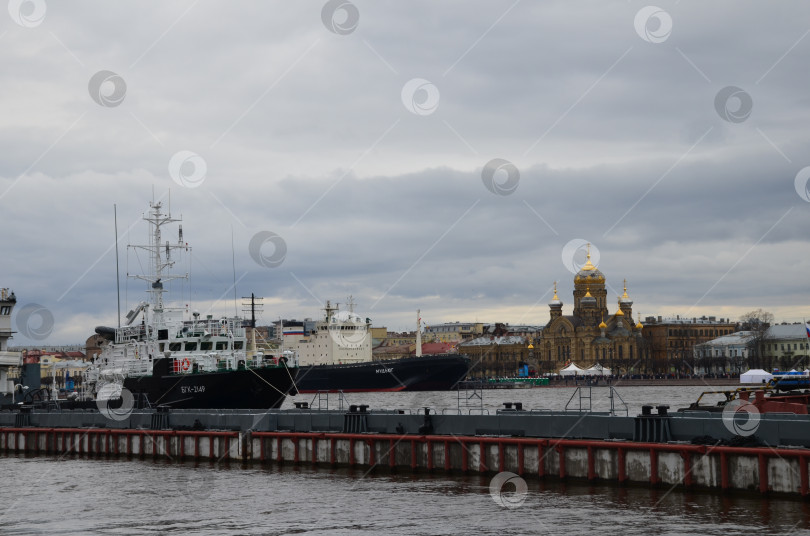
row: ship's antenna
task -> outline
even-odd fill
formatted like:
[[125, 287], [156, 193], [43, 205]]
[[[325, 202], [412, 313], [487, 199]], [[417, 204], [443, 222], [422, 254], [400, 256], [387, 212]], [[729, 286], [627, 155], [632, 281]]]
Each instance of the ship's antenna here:
[[237, 301], [236, 281], [235, 260], [234, 235], [233, 231], [233, 227], [231, 224], [232, 253], [233, 278], [234, 305], [235, 315], [233, 316], [238, 316], [237, 308], [237, 304], [236, 299]]
[[114, 203], [114, 219], [115, 237], [116, 259], [116, 278], [117, 298], [118, 312], [117, 316], [118, 322], [118, 328], [122, 327], [121, 326], [120, 319], [121, 315], [120, 298], [120, 285], [119, 262], [118, 233], [117, 235], [117, 207]]

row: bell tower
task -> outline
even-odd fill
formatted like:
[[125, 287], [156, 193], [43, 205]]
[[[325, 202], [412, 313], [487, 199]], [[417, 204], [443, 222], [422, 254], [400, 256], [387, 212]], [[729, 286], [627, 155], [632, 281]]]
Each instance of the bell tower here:
[[626, 278], [624, 281], [624, 290], [623, 294], [619, 299], [619, 308], [629, 320], [632, 316], [632, 309], [633, 301], [629, 297], [627, 293]]
[[588, 244], [587, 262], [575, 276], [574, 280], [575, 288], [573, 293], [574, 297], [574, 309], [573, 314], [583, 319], [588, 326], [597, 326], [601, 318], [608, 316], [606, 300], [607, 292], [605, 286], [605, 276], [591, 261], [590, 244]]

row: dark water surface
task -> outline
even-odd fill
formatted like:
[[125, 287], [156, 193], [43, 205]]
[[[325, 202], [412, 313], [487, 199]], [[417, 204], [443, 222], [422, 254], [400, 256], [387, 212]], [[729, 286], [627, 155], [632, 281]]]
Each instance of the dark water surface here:
[[516, 535], [529, 534], [580, 535], [592, 532], [623, 535], [675, 535], [810, 534], [810, 505], [799, 500], [675, 492], [635, 487], [616, 487], [529, 480], [526, 501], [516, 509], [499, 506], [489, 494], [490, 477], [373, 472], [268, 466], [202, 465], [140, 461], [42, 457], [1, 457], [0, 470], [3, 477], [1, 535], [152, 534], [217, 535], [221, 534], [318, 535], [350, 534], [399, 535], [470, 534]]
[[[517, 535], [530, 534], [565, 535], [601, 534], [608, 535], [746, 535], [755, 534], [810, 535], [810, 504], [799, 499], [763, 498], [756, 494], [723, 495], [711, 492], [691, 492], [527, 479], [528, 490], [522, 505], [510, 509], [496, 503], [489, 491], [491, 476], [420, 474], [378, 468], [368, 474], [363, 470], [223, 464], [200, 464], [114, 459], [0, 456], [0, 535], [127, 534], [155, 534], [210, 535], [229, 534], [309, 535], [360, 534], [395, 536], [467, 534]], [[456, 408], [457, 393], [441, 393], [384, 393], [347, 395], [347, 402], [381, 408], [414, 409], [427, 405], [437, 408]], [[520, 401], [532, 409], [563, 409], [574, 388], [484, 391], [484, 408], [494, 411], [505, 401]], [[656, 387], [618, 387], [633, 416], [643, 404], [670, 404], [673, 409], [690, 404], [705, 387]], [[592, 391], [595, 409], [607, 408], [606, 389]], [[311, 400], [313, 395], [300, 395], [295, 400]]]

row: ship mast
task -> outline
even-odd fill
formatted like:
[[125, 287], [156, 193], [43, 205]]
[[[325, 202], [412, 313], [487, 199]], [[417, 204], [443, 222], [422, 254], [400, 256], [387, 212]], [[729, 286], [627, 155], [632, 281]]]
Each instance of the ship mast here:
[[149, 237], [149, 245], [131, 245], [132, 248], [144, 249], [149, 253], [151, 273], [130, 275], [131, 277], [145, 281], [149, 284], [150, 303], [153, 313], [153, 321], [159, 324], [164, 322], [164, 306], [163, 295], [166, 291], [164, 284], [168, 281], [176, 279], [188, 279], [188, 273], [182, 275], [167, 273], [176, 263], [171, 259], [171, 250], [182, 249], [188, 249], [187, 245], [183, 243], [182, 225], [179, 230], [179, 238], [177, 244], [170, 244], [168, 240], [163, 245], [161, 228], [165, 225], [183, 220], [162, 212], [162, 203], [153, 201], [150, 204], [150, 213], [143, 217], [152, 227]]
[[332, 307], [331, 302], [330, 300], [327, 300], [325, 309], [326, 319], [326, 323], [330, 323], [333, 317], [335, 312], [338, 310], [337, 307]]
[[417, 310], [417, 321], [416, 340], [415, 357], [422, 357], [421, 327], [421, 321], [420, 310]]

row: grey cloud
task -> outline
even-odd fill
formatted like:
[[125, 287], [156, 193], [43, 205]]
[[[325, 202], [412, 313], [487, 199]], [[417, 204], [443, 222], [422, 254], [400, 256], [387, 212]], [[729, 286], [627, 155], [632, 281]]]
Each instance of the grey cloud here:
[[[475, 318], [544, 323], [544, 304], [523, 318], [555, 279], [570, 297], [570, 276], [559, 258], [563, 245], [575, 237], [593, 241], [602, 252], [602, 267], [615, 290], [626, 276], [639, 309], [650, 313], [683, 312], [699, 301], [707, 309], [773, 307], [778, 318], [795, 319], [803, 303], [795, 292], [808, 268], [801, 259], [810, 208], [793, 190], [793, 177], [802, 166], [810, 111], [803, 77], [810, 41], [802, 40], [808, 7], [799, 1], [772, 6], [724, 1], [709, 6], [663, 5], [673, 18], [673, 34], [662, 44], [645, 43], [635, 32], [632, 21], [641, 4], [519, 4], [494, 25], [512, 3], [358, 4], [361, 24], [349, 35], [335, 35], [322, 26], [319, 4], [221, 4], [169, 5], [145, 11], [136, 3], [118, 3], [114, 11], [92, 2], [75, 3], [69, 11], [50, 3], [44, 24], [36, 28], [7, 27], [0, 98], [8, 105], [0, 122], [0, 195], [0, 205], [6, 222], [24, 222], [23, 231], [2, 234], [4, 286], [11, 286], [25, 303], [41, 303], [55, 314], [53, 342], [72, 342], [84, 322], [115, 322], [112, 204], [118, 203], [119, 230], [138, 220], [154, 190], [160, 196], [170, 188], [175, 213], [183, 212], [186, 238], [193, 245], [191, 293], [182, 299], [202, 303], [226, 296], [217, 307], [232, 310], [233, 278], [243, 276], [236, 292], [277, 297], [282, 301], [270, 316], [315, 316], [319, 303], [310, 295], [341, 301], [351, 293], [376, 321], [409, 328], [411, 311], [419, 306], [436, 321]], [[412, 78], [430, 79], [442, 96], [435, 112], [422, 117], [407, 112], [399, 97], [403, 85]], [[102, 69], [116, 72], [127, 82], [127, 98], [115, 109], [98, 106], [86, 91], [91, 76]], [[493, 158], [507, 159], [520, 169], [520, 184], [510, 196], [495, 196], [481, 183], [481, 167]], [[751, 117], [739, 124], [726, 123], [714, 109], [715, 94], [728, 84], [741, 87], [753, 97]], [[179, 151], [192, 151], [206, 160], [206, 181], [193, 190], [178, 186], [168, 174], [169, 159]], [[261, 230], [282, 236], [289, 250], [282, 264], [270, 270], [252, 261], [247, 244]], [[122, 250], [123, 268], [138, 269], [138, 259]], [[125, 284], [129, 304], [140, 299], [139, 286]], [[496, 307], [515, 311], [511, 318], [487, 318]], [[144, 240], [144, 228], [138, 225], [123, 242]], [[230, 262], [233, 232], [237, 274]]]

